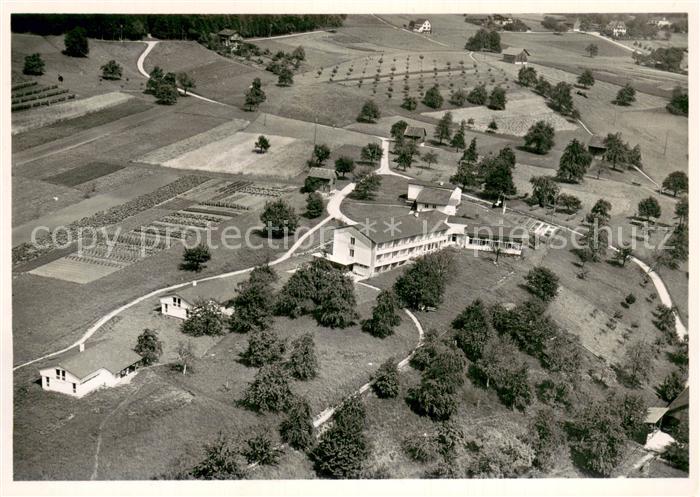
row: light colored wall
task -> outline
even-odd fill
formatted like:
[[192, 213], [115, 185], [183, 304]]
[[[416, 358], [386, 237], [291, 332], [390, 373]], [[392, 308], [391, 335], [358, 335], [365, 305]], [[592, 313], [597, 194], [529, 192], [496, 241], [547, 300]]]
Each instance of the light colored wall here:
[[419, 193], [423, 190], [424, 186], [420, 185], [408, 184], [407, 200], [412, 201], [414, 201], [417, 197]]
[[[333, 252], [333, 260], [343, 264], [348, 264], [359, 263], [371, 267], [373, 260], [373, 252], [372, 243], [363, 235], [353, 228], [348, 228], [344, 229], [337, 229], [334, 231]], [[351, 245], [351, 238], [355, 237], [355, 244]], [[354, 250], [354, 256], [350, 257], [350, 249]]]
[[[79, 379], [75, 377], [66, 370], [66, 380], [61, 380], [56, 378], [55, 368], [48, 368], [40, 371], [43, 390], [57, 392], [79, 398], [102, 387], [112, 387], [117, 385], [126, 378], [137, 373], [134, 372], [123, 378], [117, 375], [116, 376], [104, 369], [99, 370], [82, 384]], [[76, 393], [73, 392], [73, 383], [76, 383]], [[50, 379], [47, 387], [47, 377]]]
[[[187, 319], [187, 310], [191, 307], [188, 303], [182, 300], [180, 308], [173, 304], [173, 296], [165, 297], [160, 299], [161, 305], [161, 312], [163, 315], [177, 318], [182, 319]], [[167, 305], [167, 312], [166, 309], [166, 303]]]

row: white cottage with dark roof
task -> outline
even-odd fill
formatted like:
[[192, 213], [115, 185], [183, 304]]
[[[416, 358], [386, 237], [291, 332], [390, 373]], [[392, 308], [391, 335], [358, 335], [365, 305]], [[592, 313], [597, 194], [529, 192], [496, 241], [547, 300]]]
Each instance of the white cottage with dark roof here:
[[410, 180], [408, 184], [407, 200], [411, 205], [411, 209], [417, 212], [436, 210], [448, 215], [455, 215], [458, 207], [461, 203], [461, 198], [462, 192], [461, 188], [455, 185], [444, 183], [434, 183], [418, 180]]
[[40, 370], [42, 388], [46, 391], [53, 391], [77, 397], [81, 397], [100, 388], [117, 386], [135, 373], [138, 365], [142, 359], [136, 352], [120, 344], [109, 341], [105, 341], [96, 345], [85, 348], [81, 345], [78, 352], [54, 363], [50, 366]]

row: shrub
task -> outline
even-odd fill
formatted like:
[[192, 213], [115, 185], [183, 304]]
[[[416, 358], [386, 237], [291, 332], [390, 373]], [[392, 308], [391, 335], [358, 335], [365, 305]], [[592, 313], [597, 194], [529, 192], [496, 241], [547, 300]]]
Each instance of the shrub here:
[[248, 347], [242, 356], [248, 366], [258, 367], [280, 361], [284, 355], [286, 347], [285, 341], [281, 340], [275, 331], [266, 329], [260, 329], [252, 332], [249, 338]]
[[305, 450], [313, 444], [313, 425], [310, 406], [305, 399], [296, 397], [292, 399], [286, 413], [286, 417], [280, 425], [280, 435], [284, 441], [297, 450]]
[[527, 286], [529, 291], [544, 301], [547, 302], [551, 301], [557, 294], [559, 286], [559, 277], [547, 268], [542, 266], [537, 266], [529, 271], [526, 277]]
[[249, 464], [256, 463], [263, 465], [277, 465], [279, 461], [279, 457], [281, 452], [278, 448], [274, 447], [272, 441], [264, 434], [259, 434], [249, 438], [246, 442], [247, 446], [243, 449], [242, 454], [246, 459]]
[[42, 75], [44, 71], [45, 64], [39, 53], [35, 53], [25, 57], [23, 69], [23, 74], [30, 75]]
[[374, 377], [373, 389], [377, 396], [381, 398], [392, 398], [397, 396], [399, 392], [399, 378], [397, 365], [394, 359], [390, 358], [381, 365]]
[[147, 366], [157, 362], [162, 353], [162, 343], [158, 337], [157, 331], [146, 328], [137, 339], [137, 344], [134, 350], [137, 353], [141, 356], [143, 365]]
[[212, 336], [224, 334], [224, 318], [222, 313], [220, 304], [212, 300], [208, 301], [197, 301], [189, 311], [189, 317], [181, 324], [181, 331], [185, 334], [193, 336], [202, 336], [207, 335]]
[[297, 379], [302, 380], [308, 380], [313, 378], [317, 375], [318, 363], [316, 356], [313, 335], [307, 333], [292, 341], [290, 358], [287, 362], [287, 366], [292, 376]]
[[289, 405], [292, 395], [289, 385], [286, 373], [280, 364], [270, 364], [262, 367], [256, 374], [252, 383], [248, 385], [241, 403], [246, 407], [252, 410], [260, 412], [279, 412], [285, 410]]
[[438, 456], [438, 445], [434, 437], [426, 433], [421, 434], [415, 434], [405, 437], [402, 443], [402, 447], [405, 453], [413, 460], [424, 463], [434, 461]]
[[245, 477], [245, 469], [238, 461], [237, 451], [231, 440], [220, 432], [217, 439], [211, 443], [205, 445], [204, 449], [205, 453], [204, 458], [188, 473], [194, 478], [208, 480], [226, 480], [241, 479]]

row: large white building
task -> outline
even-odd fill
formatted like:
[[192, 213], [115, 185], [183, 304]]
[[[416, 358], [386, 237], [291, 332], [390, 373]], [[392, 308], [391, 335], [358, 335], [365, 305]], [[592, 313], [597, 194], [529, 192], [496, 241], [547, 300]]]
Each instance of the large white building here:
[[77, 397], [81, 397], [99, 388], [116, 386], [135, 374], [137, 366], [142, 359], [136, 352], [116, 343], [105, 341], [91, 347], [85, 348], [81, 346], [76, 354], [61, 360], [46, 368], [40, 370], [42, 388], [47, 391], [53, 391]]
[[458, 207], [461, 203], [461, 199], [462, 191], [460, 187], [449, 184], [438, 184], [417, 180], [410, 180], [408, 184], [407, 200], [411, 205], [411, 209], [417, 212], [422, 212], [436, 210], [448, 215], [455, 215]]
[[422, 255], [442, 249], [447, 245], [449, 226], [444, 222], [446, 215], [436, 211], [421, 213], [414, 213], [401, 216], [369, 219], [365, 223], [339, 227], [334, 232], [332, 253], [327, 258], [333, 262], [343, 266], [359, 276], [368, 277], [396, 267]]

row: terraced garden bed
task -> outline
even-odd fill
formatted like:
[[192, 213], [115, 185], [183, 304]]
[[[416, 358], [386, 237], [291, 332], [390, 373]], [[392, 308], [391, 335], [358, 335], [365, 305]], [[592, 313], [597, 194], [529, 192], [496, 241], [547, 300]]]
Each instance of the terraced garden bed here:
[[59, 184], [71, 187], [79, 185], [123, 169], [125, 167], [120, 165], [102, 162], [92, 162], [81, 166], [77, 167], [56, 175], [44, 179], [44, 181], [55, 184]]

